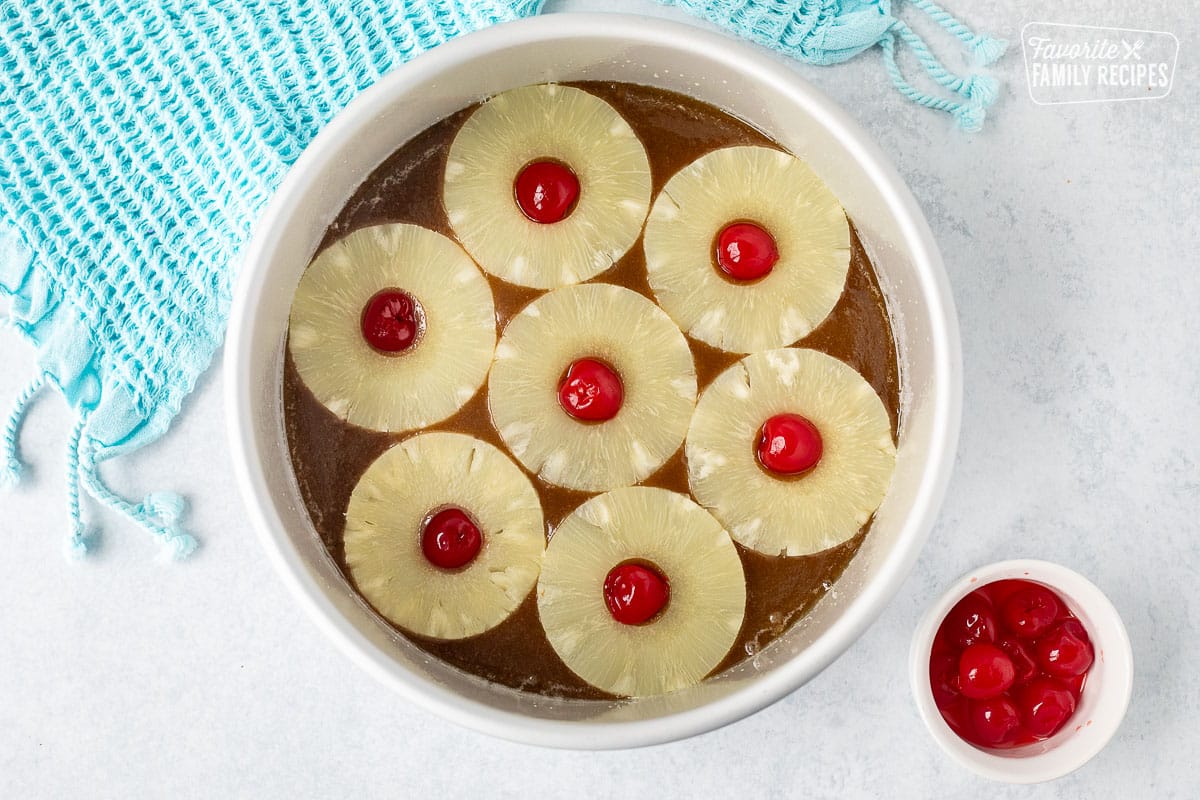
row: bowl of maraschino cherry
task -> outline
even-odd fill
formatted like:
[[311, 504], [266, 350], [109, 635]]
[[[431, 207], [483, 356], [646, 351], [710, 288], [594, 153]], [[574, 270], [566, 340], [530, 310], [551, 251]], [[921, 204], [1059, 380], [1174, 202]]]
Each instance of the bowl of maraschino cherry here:
[[982, 567], [962, 577], [929, 610], [916, 629], [910, 659], [910, 677], [919, 712], [936, 741], [957, 761], [987, 778], [1014, 783], [1049, 781], [1079, 768], [1097, 754], [1114, 735], [1127, 708], [1132, 688], [1132, 655], [1128, 637], [1116, 609], [1094, 584], [1067, 568], [1040, 560], [1013, 560]]

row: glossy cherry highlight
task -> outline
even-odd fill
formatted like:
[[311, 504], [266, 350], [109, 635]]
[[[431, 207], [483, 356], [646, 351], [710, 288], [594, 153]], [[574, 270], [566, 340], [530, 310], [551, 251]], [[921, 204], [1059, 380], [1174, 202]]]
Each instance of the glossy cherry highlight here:
[[615, 567], [607, 574], [603, 587], [603, 595], [609, 612], [616, 621], [628, 625], [638, 625], [650, 621], [660, 613], [669, 599], [669, 584], [665, 576], [650, 566], [634, 563], [626, 563]]
[[419, 304], [410, 294], [398, 289], [384, 289], [371, 297], [365, 305], [360, 322], [361, 333], [365, 341], [378, 352], [392, 354], [403, 352], [414, 345], [421, 331], [424, 316]]
[[483, 537], [479, 528], [466, 512], [456, 507], [450, 507], [435, 513], [426, 523], [422, 532], [421, 541], [422, 550], [425, 557], [432, 565], [444, 569], [458, 569], [472, 562], [481, 550]]
[[716, 245], [716, 263], [723, 273], [736, 281], [751, 281], [759, 279], [770, 273], [780, 257], [775, 240], [768, 231], [756, 224], [748, 222], [737, 222], [724, 227], [718, 235]]
[[559, 386], [559, 403], [566, 413], [579, 420], [597, 422], [609, 420], [616, 416], [622, 405], [624, 397], [623, 383], [615, 370], [603, 362], [593, 358], [583, 358], [575, 361], [569, 366]]
[[766, 421], [760, 429], [757, 446], [757, 457], [761, 465], [773, 473], [786, 476], [800, 475], [814, 468], [819, 462], [823, 453], [823, 442], [819, 431], [813, 423], [798, 414], [787, 413], [773, 416]]
[[565, 219], [573, 210], [581, 191], [580, 183], [575, 173], [567, 166], [555, 161], [542, 160], [530, 163], [521, 170], [514, 183], [514, 196], [518, 206], [528, 219], [541, 224], [552, 224]]

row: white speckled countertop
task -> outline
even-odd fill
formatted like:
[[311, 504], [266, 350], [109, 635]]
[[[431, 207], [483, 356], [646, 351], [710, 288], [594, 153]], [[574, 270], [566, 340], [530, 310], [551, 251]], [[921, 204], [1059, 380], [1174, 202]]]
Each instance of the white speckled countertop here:
[[[1030, 101], [1019, 47], [995, 67], [1008, 83], [983, 134], [962, 135], [944, 117], [907, 104], [891, 91], [874, 52], [836, 69], [796, 69], [846, 106], [893, 158], [928, 215], [956, 292], [964, 344], [966, 401], [958, 465], [941, 519], [914, 573], [881, 619], [834, 665], [791, 697], [742, 722], [693, 740], [639, 751], [595, 754], [547, 751], [496, 741], [451, 726], [403, 702], [357, 670], [304, 618], [266, 562], [243, 515], [228, 468], [219, 372], [209, 372], [168, 438], [105, 469], [113, 484], [136, 494], [147, 487], [185, 490], [193, 500], [191, 525], [205, 545], [189, 564], [163, 564], [152, 541], [112, 517], [104, 519], [109, 547], [87, 564], [68, 563], [60, 556], [67, 525], [60, 507], [67, 416], [62, 400], [48, 396], [33, 409], [21, 444], [36, 473], [22, 490], [0, 499], [4, 551], [0, 570], [0, 797], [286, 796], [657, 797], [899, 797], [1190, 798], [1200, 796], [1198, 642], [1200, 546], [1200, 222], [1200, 79], [1193, 59], [1200, 28], [1194, 9], [1166, 1], [1060, 0], [1053, 12], [1032, 0], [997, 5], [955, 2], [980, 28], [1016, 39], [1023, 23], [1040, 20], [1173, 31], [1182, 46], [1172, 95], [1151, 102], [1039, 107]], [[909, 695], [905, 667], [909, 636], [922, 610], [952, 579], [975, 565], [1021, 555], [1068, 564], [1097, 582], [1122, 613], [1134, 645], [1136, 668], [1133, 702], [1118, 736], [1096, 760], [1066, 779], [1031, 789], [987, 784], [947, 760], [925, 732]], [[14, 395], [32, 358], [7, 338], [0, 348], [0, 399]], [[644, 0], [566, 0], [550, 10], [629, 10], [684, 18]]]

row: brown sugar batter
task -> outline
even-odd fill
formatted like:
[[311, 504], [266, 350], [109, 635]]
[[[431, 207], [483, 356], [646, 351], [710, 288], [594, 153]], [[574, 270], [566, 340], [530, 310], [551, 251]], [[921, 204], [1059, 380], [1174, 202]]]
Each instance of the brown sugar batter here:
[[[325, 409], [305, 388], [289, 357], [285, 365], [283, 392], [286, 431], [292, 463], [306, 508], [319, 535], [349, 581], [353, 582], [344, 561], [342, 537], [349, 496], [366, 467], [387, 448], [409, 435], [379, 433], [347, 424]], [[449, 144], [474, 107], [455, 113], [416, 136], [381, 164], [353, 195], [326, 233], [322, 248], [360, 227], [408, 221], [452, 236], [441, 200], [441, 181]], [[626, 84], [584, 83], [575, 84], [609, 102], [637, 132], [649, 155], [655, 194], [675, 172], [703, 154], [719, 147], [744, 144], [777, 146], [757, 130], [711, 106], [671, 92]], [[852, 540], [821, 553], [800, 557], [767, 557], [738, 545], [747, 583], [747, 603], [742, 630], [728, 655], [714, 672], [720, 672], [758, 652], [804, 615], [833, 585], [869, 533], [870, 522]], [[533, 592], [513, 615], [491, 630], [468, 639], [444, 642], [401, 632], [421, 648], [463, 670], [514, 688], [561, 697], [608, 698], [607, 694], [583, 682], [562, 663], [547, 640], [539, 620]], [[855, 368], [879, 393], [889, 414], [894, 437], [899, 423], [899, 376], [894, 339], [877, 278], [852, 225], [850, 270], [842, 297], [829, 317], [799, 345], [830, 353]], [[488, 417], [485, 386], [463, 409], [431, 429], [463, 432], [507, 450]], [[647, 281], [641, 239], [615, 266], [593, 280], [623, 285], [653, 299]], [[532, 475], [551, 533], [558, 523], [591, 494], [554, 487]], [[513, 315], [542, 291], [511, 286], [489, 275], [500, 330]], [[716, 350], [689, 337], [701, 390], [741, 356]], [[645, 483], [690, 495], [683, 447]]]

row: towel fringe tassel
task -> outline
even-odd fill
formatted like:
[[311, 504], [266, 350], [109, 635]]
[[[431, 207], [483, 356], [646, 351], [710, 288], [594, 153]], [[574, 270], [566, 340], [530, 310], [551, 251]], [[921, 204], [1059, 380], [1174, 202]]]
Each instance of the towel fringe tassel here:
[[[100, 541], [99, 530], [85, 524], [82, 517], [81, 486], [95, 500], [126, 517], [159, 540], [171, 558], [184, 559], [197, 548], [197, 541], [180, 524], [187, 508], [185, 498], [170, 492], [154, 492], [147, 494], [139, 504], [131, 503], [111, 490], [99, 476], [98, 459], [102, 446], [84, 435], [92, 409], [84, 408], [78, 411], [67, 442], [66, 463], [67, 504], [70, 526], [65, 548], [68, 556], [75, 559], [82, 558], [96, 549]], [[32, 377], [17, 396], [0, 432], [0, 489], [18, 485], [27, 469], [19, 456], [18, 440], [28, 409], [51, 377], [49, 371], [43, 370]], [[11, 320], [0, 319], [0, 327], [11, 327]]]
[[[972, 132], [980, 130], [986, 117], [986, 109], [998, 99], [1000, 85], [993, 77], [979, 73], [961, 76], [946, 68], [932, 52], [923, 39], [904, 22], [897, 19], [880, 42], [885, 68], [895, 88], [909, 100], [920, 105], [951, 114], [961, 130]], [[980, 65], [992, 64], [1007, 50], [1007, 41], [977, 34], [931, 0], [910, 0], [910, 4], [924, 13], [971, 49]], [[896, 61], [897, 39], [908, 46], [931, 79], [940, 86], [965, 99], [959, 100], [936, 96], [919, 90], [905, 79]]]
[[4, 426], [0, 441], [0, 488], [10, 488], [18, 485], [26, 468], [18, 454], [18, 438], [27, 410], [47, 379], [47, 374], [43, 371], [33, 377], [18, 395]]
[[[77, 455], [73, 462], [77, 472], [77, 480], [97, 502], [123, 515], [159, 540], [172, 560], [185, 558], [197, 549], [197, 540], [182, 528], [180, 521], [186, 511], [186, 501], [182, 496], [169, 492], [153, 492], [145, 496], [141, 503], [135, 504], [117, 494], [106, 485], [100, 476], [97, 458], [99, 447], [91, 441], [76, 441]], [[82, 528], [77, 503], [72, 506], [73, 539]], [[83, 540], [82, 549], [86, 551], [89, 545]]]

